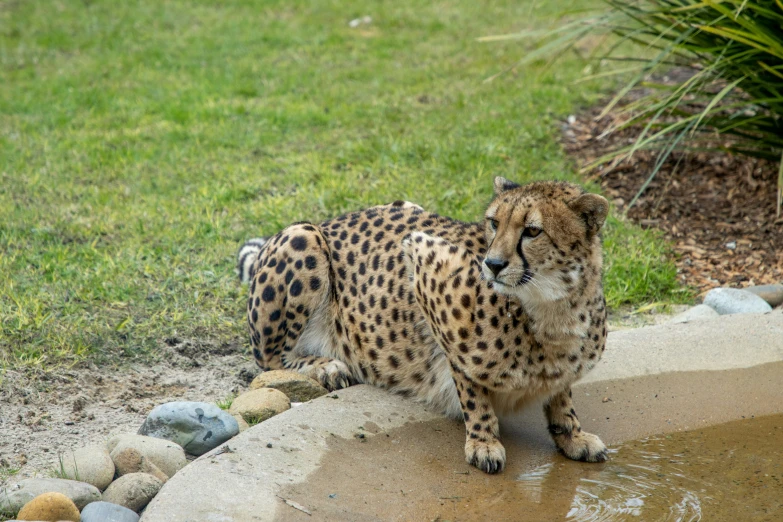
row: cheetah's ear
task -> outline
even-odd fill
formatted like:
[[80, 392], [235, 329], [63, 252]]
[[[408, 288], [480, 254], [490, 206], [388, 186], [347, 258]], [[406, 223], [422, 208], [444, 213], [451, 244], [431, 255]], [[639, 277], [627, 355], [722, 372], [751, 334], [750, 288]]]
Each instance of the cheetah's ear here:
[[607, 200], [601, 196], [596, 194], [587, 193], [582, 195], [571, 201], [568, 205], [584, 222], [587, 227], [589, 237], [595, 234], [602, 228], [608, 213], [609, 206]]
[[499, 195], [509, 190], [520, 187], [520, 185], [500, 176], [496, 176], [494, 180], [494, 187], [495, 195]]

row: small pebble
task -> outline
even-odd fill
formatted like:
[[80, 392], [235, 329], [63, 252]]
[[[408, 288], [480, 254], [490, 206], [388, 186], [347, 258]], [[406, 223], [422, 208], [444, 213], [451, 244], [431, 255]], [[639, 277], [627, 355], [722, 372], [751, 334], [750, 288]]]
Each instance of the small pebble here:
[[164, 483], [170, 478], [165, 474], [153, 463], [136, 449], [128, 446], [127, 448], [113, 452], [113, 459], [118, 477], [133, 473], [147, 473], [157, 478]]
[[105, 489], [111, 482], [115, 473], [115, 466], [105, 446], [99, 445], [93, 445], [66, 452], [60, 456], [54, 464], [56, 470], [64, 475], [64, 478], [84, 482], [92, 485], [101, 490]]
[[114, 481], [106, 490], [103, 494], [103, 501], [113, 503], [125, 507], [137, 513], [147, 505], [158, 492], [164, 483], [151, 475], [144, 473], [132, 473], [123, 476]]
[[774, 284], [770, 285], [764, 285], [745, 288], [745, 291], [755, 294], [763, 299], [772, 307], [780, 306], [783, 302], [783, 284]]
[[269, 388], [273, 388], [282, 392], [293, 402], [305, 402], [321, 396], [325, 395], [329, 392], [316, 381], [298, 372], [287, 370], [270, 370], [262, 373], [255, 377], [250, 385], [250, 389]]
[[140, 516], [133, 511], [123, 506], [103, 501], [98, 501], [90, 504], [84, 508], [81, 513], [81, 522], [138, 522]]
[[119, 453], [128, 448], [134, 448], [162, 471], [167, 477], [171, 477], [188, 463], [183, 448], [177, 444], [167, 440], [139, 435], [119, 435], [109, 440], [107, 446], [113, 461]]
[[55, 492], [48, 492], [37, 496], [23, 506], [16, 518], [21, 521], [38, 521], [55, 522], [62, 521], [79, 522], [80, 518], [79, 511], [73, 501], [63, 494]]
[[29, 478], [17, 482], [10, 481], [0, 488], [0, 512], [17, 512], [27, 503], [34, 498], [44, 493], [57, 492], [64, 495], [73, 501], [77, 509], [81, 509], [91, 502], [100, 500], [102, 493], [93, 485], [72, 480], [53, 478]]
[[704, 299], [704, 304], [709, 306], [722, 315], [750, 313], [762, 313], [769, 312], [772, 308], [764, 299], [748, 291], [739, 289], [727, 288], [715, 288], [707, 293]]
[[255, 423], [262, 422], [290, 408], [290, 401], [286, 395], [280, 391], [270, 388], [263, 388], [248, 391], [235, 398], [229, 410], [230, 413], [240, 415], [251, 425]]
[[243, 419], [241, 415], [236, 414], [232, 414], [233, 417], [237, 422], [239, 429], [240, 433], [243, 432], [249, 428], [249, 424]]

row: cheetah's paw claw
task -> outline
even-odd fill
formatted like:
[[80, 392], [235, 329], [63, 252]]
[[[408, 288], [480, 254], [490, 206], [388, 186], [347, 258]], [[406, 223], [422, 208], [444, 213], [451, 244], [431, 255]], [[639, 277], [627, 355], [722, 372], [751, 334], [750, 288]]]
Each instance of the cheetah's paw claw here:
[[316, 378], [328, 391], [334, 391], [348, 387], [356, 383], [347, 365], [340, 361], [333, 360], [317, 370], [316, 374]]
[[501, 443], [496, 439], [491, 440], [484, 442], [478, 440], [470, 439], [466, 442], [465, 449], [466, 461], [470, 464], [487, 473], [492, 474], [499, 473], [504, 469], [506, 458], [505, 449]]
[[595, 463], [604, 462], [608, 460], [608, 455], [607, 448], [598, 436], [586, 432], [582, 432], [563, 443], [559, 448], [565, 456], [571, 459], [579, 461]]

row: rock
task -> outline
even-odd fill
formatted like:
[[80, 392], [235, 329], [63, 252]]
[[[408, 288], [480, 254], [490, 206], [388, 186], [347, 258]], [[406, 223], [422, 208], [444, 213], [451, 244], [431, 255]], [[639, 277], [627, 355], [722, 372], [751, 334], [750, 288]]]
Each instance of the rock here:
[[745, 288], [744, 290], [754, 294], [762, 298], [772, 307], [776, 307], [783, 304], [783, 284], [774, 284], [770, 285], [764, 285]]
[[248, 391], [235, 398], [229, 410], [230, 413], [240, 415], [251, 425], [268, 419], [290, 408], [290, 401], [284, 393], [278, 390], [270, 388], [263, 388]]
[[244, 431], [249, 428], [249, 424], [243, 419], [241, 415], [237, 414], [233, 414], [234, 419], [237, 421], [239, 428], [240, 433]]
[[752, 293], [745, 290], [726, 288], [716, 288], [708, 292], [704, 299], [704, 304], [710, 306], [721, 315], [737, 314], [744, 313], [762, 313], [770, 311], [772, 308], [764, 299]]
[[668, 321], [669, 323], [674, 324], [702, 320], [714, 318], [720, 315], [711, 307], [705, 304], [700, 304], [689, 309], [675, 316]]
[[80, 522], [80, 517], [79, 510], [72, 500], [63, 494], [56, 492], [48, 492], [37, 496], [24, 505], [17, 515], [17, 519], [21, 521], [50, 521], [54, 522], [63, 521]]
[[90, 504], [81, 512], [81, 522], [138, 522], [139, 516], [133, 511], [123, 506], [103, 501], [99, 501]]
[[271, 370], [260, 374], [250, 383], [250, 389], [269, 388], [274, 388], [284, 393], [292, 402], [304, 402], [324, 395], [329, 392], [316, 381], [297, 372], [286, 370]]
[[205, 453], [239, 433], [239, 427], [232, 416], [215, 405], [210, 403], [177, 401], [159, 405], [152, 410], [139, 430], [139, 434], [173, 441], [183, 447], [187, 453], [199, 456]]
[[114, 476], [115, 468], [109, 453], [104, 446], [93, 445], [67, 452], [61, 456], [56, 464], [56, 469], [69, 479], [84, 482], [92, 485], [101, 490], [105, 489], [111, 482]]
[[164, 473], [153, 463], [137, 449], [131, 447], [127, 447], [121, 450], [113, 452], [113, 458], [118, 476], [122, 476], [132, 473], [146, 473], [158, 478], [163, 484], [170, 478]]
[[119, 435], [109, 440], [107, 446], [116, 467], [116, 456], [127, 448], [133, 448], [137, 450], [169, 478], [187, 464], [185, 453], [182, 447], [177, 444], [167, 440], [139, 435]]
[[103, 501], [120, 505], [129, 509], [137, 513], [147, 505], [158, 492], [164, 483], [151, 475], [144, 473], [132, 473], [123, 476], [114, 481], [103, 493]]
[[78, 510], [90, 503], [101, 499], [101, 492], [93, 485], [72, 480], [53, 478], [31, 478], [15, 482], [10, 482], [0, 489], [0, 511], [16, 513], [26, 504], [34, 498], [44, 493], [58, 492], [64, 495], [74, 502]]

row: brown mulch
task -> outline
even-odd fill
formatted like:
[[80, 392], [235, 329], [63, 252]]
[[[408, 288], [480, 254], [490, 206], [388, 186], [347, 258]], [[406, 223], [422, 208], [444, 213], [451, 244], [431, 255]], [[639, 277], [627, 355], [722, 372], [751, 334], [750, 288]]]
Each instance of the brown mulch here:
[[[767, 161], [724, 153], [699, 153], [674, 153], [668, 159], [644, 193], [628, 211], [628, 218], [644, 227], [655, 227], [663, 231], [673, 244], [679, 276], [684, 283], [694, 287], [701, 293], [718, 286], [742, 287], [783, 282], [783, 218], [776, 218], [777, 165]], [[602, 107], [597, 107], [570, 119], [563, 129], [563, 144], [566, 151], [575, 158], [581, 168], [612, 150], [633, 142], [641, 129], [628, 128], [599, 139], [600, 135], [616, 121], [612, 114], [596, 121]], [[588, 177], [600, 183], [605, 193], [613, 200], [619, 212], [624, 212], [653, 169], [657, 158], [657, 152], [639, 151], [632, 158], [616, 164], [606, 163], [587, 173]]]

